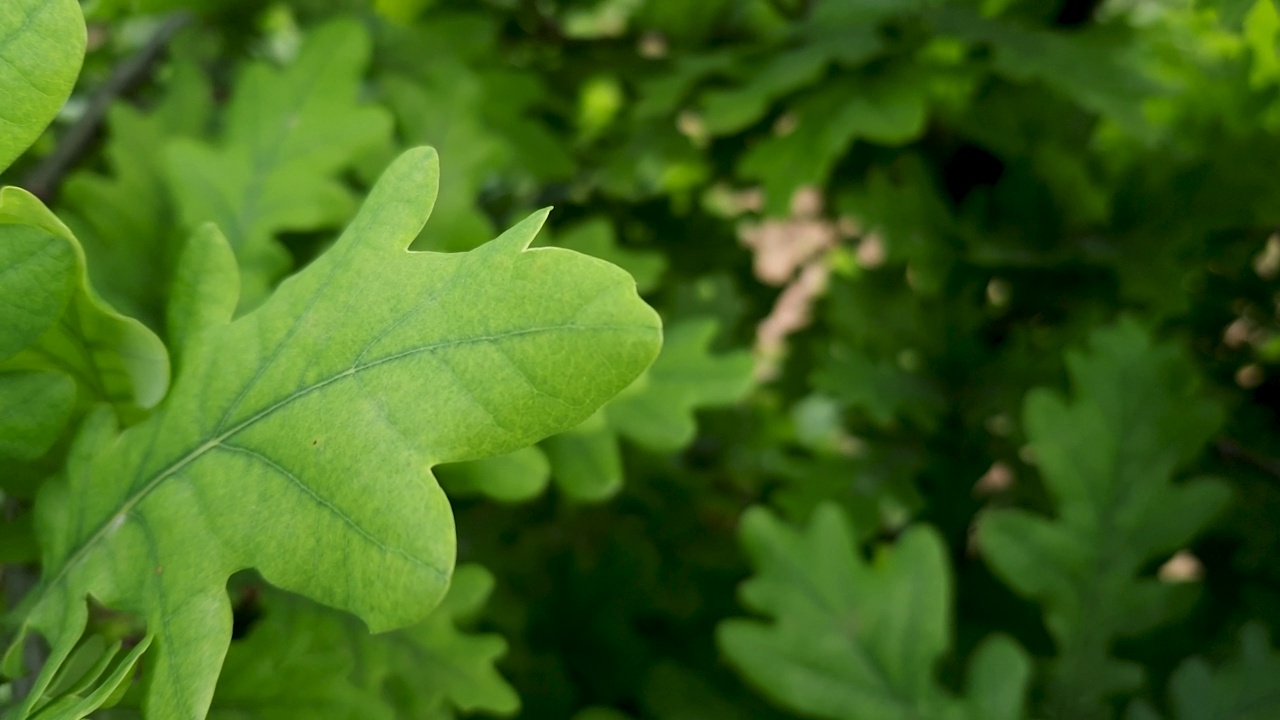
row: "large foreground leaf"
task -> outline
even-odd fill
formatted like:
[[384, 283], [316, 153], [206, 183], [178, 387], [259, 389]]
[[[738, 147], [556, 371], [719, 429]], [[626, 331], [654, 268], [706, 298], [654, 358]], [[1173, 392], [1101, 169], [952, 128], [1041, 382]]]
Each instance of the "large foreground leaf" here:
[[105, 413], [90, 418], [75, 445], [65, 481], [47, 484], [38, 503], [45, 575], [19, 611], [20, 619], [52, 641], [51, 656], [17, 718], [37, 704], [86, 623], [85, 596], [142, 616], [154, 641], [145, 669], [148, 716], [175, 720], [204, 717], [232, 630], [225, 580], [237, 570], [251, 566], [279, 586], [357, 615], [375, 632], [410, 624], [425, 616], [445, 592], [453, 565], [455, 540], [448, 502], [426, 469], [435, 464], [509, 452], [578, 423], [642, 372], [659, 350], [659, 319], [637, 296], [629, 276], [609, 264], [559, 249], [525, 250], [546, 214], [538, 213], [480, 249], [456, 256], [404, 251], [426, 221], [439, 180], [435, 152], [424, 148], [406, 152], [384, 175], [349, 228], [329, 252], [283, 284], [261, 308], [230, 324], [231, 304], [220, 295], [221, 324], [208, 312], [185, 344], [178, 381], [153, 418], [120, 433]]
[[74, 0], [5, 0], [0, 6], [0, 99], [0, 171], [4, 170], [36, 139], [58, 112], [73, 88], [82, 62], [86, 44], [86, 31], [79, 4]]

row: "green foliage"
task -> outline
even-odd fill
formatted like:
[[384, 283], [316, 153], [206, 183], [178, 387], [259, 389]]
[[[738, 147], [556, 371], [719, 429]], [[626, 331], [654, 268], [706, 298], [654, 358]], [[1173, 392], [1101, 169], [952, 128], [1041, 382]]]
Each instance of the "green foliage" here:
[[336, 227], [348, 218], [355, 205], [350, 192], [333, 177], [353, 164], [358, 154], [379, 146], [390, 130], [390, 118], [382, 108], [360, 106], [356, 100], [370, 49], [362, 27], [353, 22], [338, 22], [310, 32], [294, 60], [283, 72], [258, 62], [243, 69], [223, 120], [225, 127], [217, 146], [179, 138], [166, 150], [165, 167], [180, 219], [188, 230], [210, 220], [222, 229], [237, 254], [242, 270], [241, 307], [254, 308], [265, 296], [270, 285], [289, 267], [288, 255], [274, 237], [284, 231], [307, 231]]
[[308, 718], [320, 713], [352, 718], [447, 718], [481, 709], [505, 715], [518, 708], [518, 697], [492, 666], [505, 651], [506, 643], [498, 636], [465, 633], [461, 628], [478, 614], [493, 586], [493, 577], [479, 565], [462, 565], [456, 569], [447, 596], [421, 623], [389, 633], [371, 636], [351, 618], [295, 598], [273, 593], [261, 601], [263, 617], [243, 641], [233, 644], [212, 701], [209, 718]]
[[1098, 716], [1109, 693], [1133, 689], [1142, 681], [1140, 668], [1110, 659], [1110, 644], [1117, 635], [1139, 633], [1170, 618], [1180, 588], [1138, 575], [1148, 561], [1166, 558], [1184, 545], [1227, 505], [1229, 490], [1221, 481], [1203, 479], [1172, 485], [1169, 476], [1199, 451], [1221, 422], [1218, 406], [1197, 396], [1191, 366], [1173, 347], [1153, 347], [1138, 325], [1128, 322], [1094, 333], [1089, 355], [1071, 354], [1067, 361], [1077, 398], [1069, 404], [1050, 392], [1037, 390], [1028, 396], [1024, 413], [1031, 449], [1057, 508], [1053, 521], [1017, 509], [996, 510], [982, 517], [978, 539], [984, 555], [1009, 586], [1044, 603], [1047, 626], [1059, 647], [1050, 701], [1056, 717]]
[[[1182, 662], [1170, 678], [1169, 699], [1173, 717], [1179, 720], [1193, 720], [1215, 718], [1238, 718], [1245, 720], [1274, 716], [1277, 693], [1275, 681], [1280, 675], [1280, 655], [1271, 647], [1266, 629], [1255, 623], [1241, 629], [1239, 652], [1215, 669], [1202, 658], [1191, 658]], [[1132, 720], [1153, 720], [1160, 716], [1147, 703], [1139, 702], [1130, 707], [1126, 717]]]
[[169, 285], [165, 280], [171, 275], [182, 235], [164, 171], [164, 152], [170, 140], [198, 136], [207, 124], [213, 101], [207, 78], [190, 63], [175, 66], [167, 93], [147, 115], [126, 104], [113, 105], [107, 117], [110, 141], [104, 148], [105, 161], [113, 173], [104, 175], [86, 168], [67, 177], [62, 194], [63, 215], [84, 244], [94, 286], [112, 305], [158, 329], [165, 310]]
[[0, 718], [449, 718], [473, 716], [650, 720], [826, 718], [1273, 718], [1280, 673], [1269, 628], [1280, 628], [1280, 452], [1280, 288], [1280, 10], [1274, 1], [1018, 0], [488, 0], [101, 0], [0, 2], [0, 209]]

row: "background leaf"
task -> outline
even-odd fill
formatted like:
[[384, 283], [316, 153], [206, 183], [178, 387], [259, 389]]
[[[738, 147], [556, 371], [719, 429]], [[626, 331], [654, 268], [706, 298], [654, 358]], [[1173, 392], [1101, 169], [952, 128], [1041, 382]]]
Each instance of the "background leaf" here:
[[1185, 544], [1225, 507], [1230, 493], [1220, 481], [1201, 479], [1174, 485], [1170, 476], [1196, 454], [1222, 419], [1216, 404], [1196, 395], [1193, 371], [1175, 349], [1153, 345], [1144, 330], [1131, 320], [1093, 333], [1090, 354], [1071, 353], [1067, 360], [1076, 395], [1070, 403], [1043, 389], [1028, 395], [1025, 416], [1036, 461], [1058, 510], [1054, 520], [1015, 509], [991, 511], [979, 524], [979, 541], [985, 558], [1010, 587], [1044, 602], [1047, 626], [1059, 647], [1049, 706], [1054, 717], [1102, 716], [1108, 695], [1137, 686], [1143, 675], [1136, 665], [1110, 658], [1110, 646], [1117, 636], [1133, 634], [1168, 619], [1178, 608], [1177, 596], [1188, 588], [1156, 581], [1141, 571], [1151, 559], [1166, 557]]
[[204, 222], [214, 221], [225, 234], [240, 261], [242, 277], [241, 306], [246, 309], [256, 306], [289, 266], [289, 256], [275, 238], [280, 232], [314, 230], [339, 226], [355, 208], [354, 198], [334, 176], [354, 164], [358, 153], [378, 147], [390, 131], [390, 117], [383, 109], [359, 104], [359, 86], [371, 50], [367, 34], [358, 23], [346, 19], [317, 29], [308, 35], [296, 59], [282, 71], [260, 62], [245, 68], [227, 112], [225, 133], [216, 148], [195, 140], [177, 139], [166, 149], [166, 171], [183, 224], [192, 231]]
[[[751, 510], [742, 520], [742, 540], [756, 564], [756, 575], [740, 588], [745, 605], [772, 618], [772, 624], [738, 618], [721, 623], [716, 636], [727, 657], [752, 681], [783, 706], [809, 716], [827, 718], [966, 717], [966, 709], [935, 683], [932, 667], [949, 646], [951, 589], [942, 544], [934, 531], [922, 526], [908, 529], [891, 548], [878, 551], [871, 564], [862, 559], [847, 521], [834, 505], [818, 507], [806, 532], [796, 532], [762, 509]], [[1021, 687], [1028, 675], [1026, 657], [1006, 638], [986, 647], [974, 660], [973, 686], [978, 696], [968, 710], [994, 713], [968, 717], [1020, 717]], [[990, 681], [992, 673], [1005, 677], [999, 687]]]

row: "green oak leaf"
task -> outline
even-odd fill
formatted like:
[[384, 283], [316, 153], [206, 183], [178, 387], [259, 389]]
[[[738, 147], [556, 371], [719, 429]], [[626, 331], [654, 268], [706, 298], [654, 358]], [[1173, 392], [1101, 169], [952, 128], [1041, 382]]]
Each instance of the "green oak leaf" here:
[[753, 508], [741, 519], [741, 539], [757, 571], [740, 589], [746, 606], [772, 618], [772, 623], [734, 618], [720, 623], [717, 635], [722, 650], [741, 672], [779, 705], [808, 717], [842, 720], [884, 719], [1015, 720], [1021, 717], [1031, 661], [1013, 640], [999, 635], [986, 640], [971, 659], [966, 696], [957, 699], [935, 681], [934, 666], [949, 647], [951, 591], [946, 547], [936, 531], [924, 525], [911, 526], [889, 547], [877, 549], [870, 563], [861, 556], [853, 531], [841, 510], [829, 503], [818, 506], [806, 531], [792, 529], [763, 508]]
[[85, 52], [87, 33], [79, 3], [74, 0], [6, 0], [0, 7], [0, 99], [0, 173], [4, 170], [37, 139], [59, 111], [74, 87]]
[[144, 113], [127, 104], [117, 103], [108, 112], [106, 140], [103, 153], [109, 173], [81, 170], [69, 176], [63, 186], [59, 213], [83, 243], [93, 285], [110, 304], [159, 330], [167, 300], [169, 282], [183, 236], [164, 171], [164, 150], [173, 139], [200, 137], [212, 113], [213, 93], [204, 72], [192, 62], [175, 62], [158, 104]]
[[538, 448], [545, 453], [558, 488], [571, 498], [590, 502], [606, 500], [621, 489], [624, 479], [624, 473], [619, 438], [602, 413], [598, 413], [575, 428], [544, 440]]
[[[464, 565], [457, 568], [448, 593], [440, 604], [424, 622], [386, 636], [363, 636], [364, 650], [355, 652], [366, 670], [365, 680], [380, 679], [379, 685], [397, 700], [398, 718], [448, 718], [480, 712], [502, 715], [513, 715], [521, 706], [516, 692], [497, 671], [494, 664], [507, 650], [507, 642], [499, 635], [466, 633], [460, 629], [475, 618], [492, 592], [494, 581], [493, 575], [479, 565]], [[379, 668], [379, 659], [386, 663]]]
[[703, 54], [681, 54], [672, 58], [670, 67], [667, 72], [649, 79], [638, 81], [639, 90], [633, 110], [636, 120], [649, 121], [666, 118], [675, 113], [695, 87], [708, 78], [726, 74], [737, 77], [741, 74], [738, 53], [726, 50]]
[[[1172, 716], [1177, 720], [1267, 720], [1274, 717], [1280, 702], [1280, 654], [1271, 645], [1267, 629], [1254, 621], [1241, 628], [1239, 653], [1215, 668], [1202, 658], [1195, 657], [1182, 661], [1170, 677], [1168, 691]], [[1126, 720], [1159, 720], [1160, 716], [1147, 702], [1138, 700], [1127, 709]]]
[[260, 62], [242, 71], [225, 118], [226, 131], [217, 147], [183, 137], [173, 141], [165, 153], [167, 175], [183, 224], [189, 231], [210, 220], [216, 223], [233, 246], [243, 271], [242, 308], [255, 307], [290, 264], [289, 254], [274, 236], [284, 231], [312, 231], [337, 227], [349, 217], [356, 204], [351, 192], [338, 179], [341, 172], [355, 163], [360, 153], [378, 145], [390, 134], [391, 118], [384, 109], [359, 103], [362, 78], [371, 50], [368, 35], [356, 20], [338, 20], [309, 32], [296, 60], [282, 71]]
[[577, 424], [635, 379], [656, 356], [661, 324], [624, 272], [599, 260], [555, 248], [526, 249], [547, 213], [538, 213], [473, 252], [449, 255], [405, 251], [427, 219], [439, 180], [435, 151], [420, 147], [401, 155], [382, 176], [351, 225], [331, 249], [286, 282], [260, 307], [234, 322], [206, 325], [187, 341], [177, 382], [162, 406], [146, 421], [120, 432], [105, 413], [91, 415], [73, 447], [65, 477], [45, 485], [37, 502], [44, 575], [13, 618], [47, 637], [53, 650], [16, 717], [28, 717], [85, 627], [87, 594], [112, 608], [140, 615], [155, 643], [146, 657], [146, 710], [153, 718], [203, 718], [232, 629], [225, 582], [235, 571], [253, 567], [274, 585], [358, 615], [375, 633], [419, 622], [445, 592], [454, 561], [453, 521], [447, 501], [427, 469], [434, 465], [509, 452]]
[[1068, 353], [1067, 366], [1076, 392], [1070, 401], [1042, 388], [1028, 394], [1023, 417], [1035, 461], [1057, 508], [1054, 519], [1019, 509], [993, 510], [980, 519], [977, 538], [981, 552], [997, 575], [1015, 590], [1042, 603], [1046, 624], [1059, 649], [1047, 684], [1051, 717], [1103, 717], [1109, 695], [1138, 685], [1143, 677], [1141, 667], [1111, 657], [1110, 646], [1118, 636], [1137, 634], [1169, 618], [1193, 586], [1164, 584], [1146, 573], [1150, 562], [1166, 558], [1182, 547], [1227, 504], [1230, 494], [1225, 483], [1207, 478], [1173, 484], [1172, 475], [1199, 452], [1221, 423], [1221, 408], [1200, 394], [1191, 363], [1171, 347], [1153, 345], [1145, 330], [1130, 320], [1094, 332], [1089, 353]]
[[89, 285], [84, 254], [74, 234], [36, 198], [20, 188], [0, 188], [0, 258], [20, 260], [8, 268], [0, 294], [0, 318], [9, 318], [13, 304], [29, 315], [11, 329], [0, 330], [0, 346], [9, 351], [27, 344], [26, 348], [1, 363], [0, 370], [58, 370], [74, 378], [86, 402], [109, 402], [126, 423], [137, 419], [162, 399], [170, 382], [168, 355], [160, 339], [138, 321], [121, 315], [100, 300]]
[[844, 405], [864, 412], [875, 424], [883, 427], [895, 425], [899, 418], [909, 419], [927, 430], [936, 427], [939, 417], [946, 409], [945, 401], [939, 388], [925, 374], [904, 370], [898, 363], [882, 360], [878, 362], [852, 348], [838, 342], [831, 345], [825, 363], [813, 378], [815, 387], [828, 391]]

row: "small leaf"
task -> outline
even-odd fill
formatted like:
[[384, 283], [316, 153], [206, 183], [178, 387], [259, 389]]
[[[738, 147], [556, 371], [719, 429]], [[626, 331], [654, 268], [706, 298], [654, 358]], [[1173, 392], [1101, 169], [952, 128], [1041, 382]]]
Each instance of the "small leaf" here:
[[0, 98], [4, 98], [0, 113], [0, 173], [37, 139], [61, 108], [73, 89], [84, 56], [87, 33], [79, 3], [74, 0], [6, 0], [0, 7]]
[[883, 48], [875, 24], [863, 22], [847, 25], [844, 32], [808, 40], [793, 50], [773, 54], [757, 69], [747, 75], [749, 81], [741, 87], [707, 93], [704, 98], [703, 117], [707, 132], [713, 136], [731, 135], [740, 132], [763, 118], [773, 101], [791, 92], [813, 86], [818, 83], [830, 65], [837, 62], [846, 65], [857, 65], [876, 55]]
[[[100, 300], [89, 286], [83, 253], [76, 238], [36, 197], [16, 187], [0, 188], [0, 243], [13, 242], [24, 248], [38, 242], [44, 260], [17, 265], [18, 279], [13, 290], [6, 286], [3, 295], [29, 288], [33, 294], [25, 301], [32, 308], [31, 319], [21, 322], [16, 333], [0, 331], [0, 337], [12, 347], [31, 335], [31, 330], [44, 325], [55, 309], [62, 310], [30, 346], [2, 364], [3, 370], [60, 370], [75, 379], [86, 401], [110, 402], [122, 420], [134, 421], [163, 398], [169, 383], [169, 360], [161, 340], [138, 321], [120, 315]], [[67, 259], [71, 261], [70, 295], [67, 299]], [[41, 276], [49, 279], [48, 288], [38, 288]]]
[[371, 636], [350, 617], [272, 591], [263, 597], [264, 617], [256, 623], [247, 639], [233, 643], [210, 710], [210, 718], [260, 718], [264, 720], [287, 720], [319, 717], [341, 719], [452, 718], [461, 713], [483, 712], [507, 715], [519, 708], [519, 697], [493, 666], [506, 649], [506, 642], [497, 635], [466, 633], [463, 629], [481, 609], [494, 584], [492, 575], [478, 565], [458, 566], [446, 598], [421, 624], [393, 632]]
[[556, 485], [570, 497], [581, 501], [598, 502], [613, 496], [621, 488], [624, 479], [621, 454], [617, 435], [607, 424], [602, 414], [598, 413], [589, 420], [569, 431], [548, 438], [541, 444], [553, 469]]
[[[259, 599], [262, 615], [253, 625], [247, 637], [232, 643], [226, 657], [208, 715], [209, 720], [310, 720], [315, 717], [330, 720], [396, 720], [396, 714], [375, 689], [360, 687], [354, 675], [355, 659], [349, 648], [350, 638], [366, 635], [366, 630], [336, 613], [284, 594], [267, 591]], [[372, 640], [384, 640], [385, 634]]]
[[1142, 115], [1142, 104], [1160, 89], [1151, 78], [1145, 76], [1142, 59], [1134, 56], [1134, 45], [1125, 35], [1091, 28], [1069, 33], [1051, 31], [1027, 26], [1002, 18], [982, 18], [970, 8], [951, 6], [934, 10], [929, 16], [939, 31], [953, 37], [987, 45], [992, 49], [994, 69], [1000, 74], [1017, 81], [1039, 80], [1061, 92], [1082, 106], [1114, 119], [1132, 132], [1141, 132], [1145, 124]]
[[909, 69], [869, 77], [852, 75], [826, 83], [801, 95], [788, 110], [796, 125], [786, 133], [763, 139], [748, 151], [741, 161], [738, 170], [743, 177], [760, 180], [765, 187], [767, 208], [775, 215], [786, 215], [793, 189], [809, 185], [823, 186], [836, 162], [857, 138], [884, 145], [902, 145], [919, 136], [925, 129], [927, 86], [922, 77]]
[[436, 474], [447, 494], [452, 497], [480, 493], [501, 502], [521, 502], [535, 497], [544, 491], [550, 479], [550, 466], [545, 454], [538, 447], [527, 447], [508, 454], [462, 463], [442, 465], [436, 469]]
[[174, 275], [174, 284], [170, 294], [166, 330], [177, 361], [181, 353], [200, 331], [227, 324], [233, 317], [239, 294], [239, 275], [234, 253], [219, 229], [210, 222], [199, 227], [180, 256]]
[[904, 370], [896, 363], [885, 361], [876, 362], [866, 355], [841, 344], [833, 343], [825, 364], [813, 379], [817, 388], [827, 390], [845, 405], [863, 412], [878, 426], [891, 426], [900, 418], [910, 419], [924, 428], [931, 429], [936, 426], [939, 416], [946, 408], [942, 393], [928, 377], [922, 374]]
[[[408, 689], [413, 699], [406, 715], [412, 717], [427, 717], [429, 712], [447, 708], [467, 714], [482, 712], [504, 715], [514, 714], [519, 708], [519, 699], [515, 691], [495, 669], [495, 661], [506, 653], [506, 641], [495, 634], [466, 634], [459, 629], [479, 612], [494, 587], [493, 575], [479, 565], [464, 565], [457, 569], [447, 596], [441, 604], [424, 622], [388, 637], [391, 660], [390, 670], [399, 687]], [[368, 638], [371, 644], [380, 638]]]
[[1018, 720], [1024, 717], [1025, 694], [1032, 675], [1031, 661], [1026, 652], [1013, 640], [1006, 636], [997, 635], [984, 640], [970, 660], [966, 689], [970, 716], [976, 720]]

